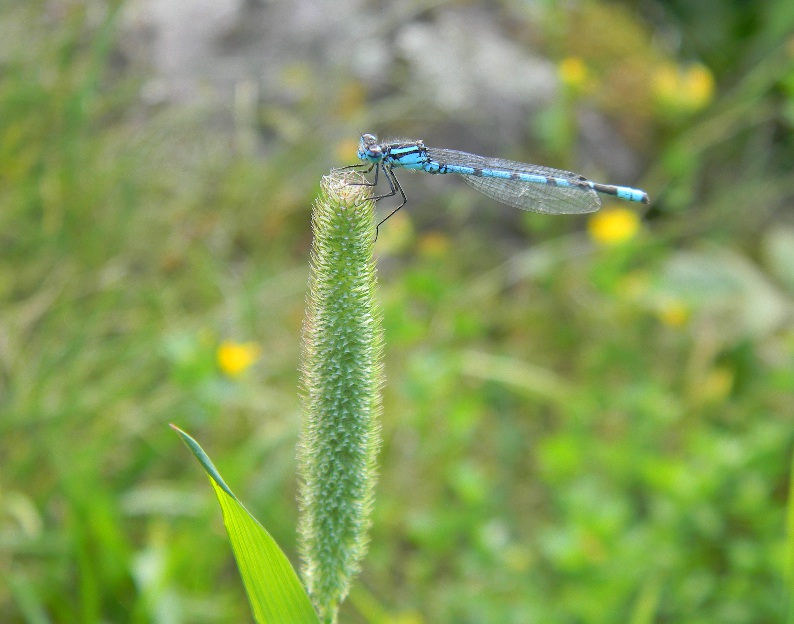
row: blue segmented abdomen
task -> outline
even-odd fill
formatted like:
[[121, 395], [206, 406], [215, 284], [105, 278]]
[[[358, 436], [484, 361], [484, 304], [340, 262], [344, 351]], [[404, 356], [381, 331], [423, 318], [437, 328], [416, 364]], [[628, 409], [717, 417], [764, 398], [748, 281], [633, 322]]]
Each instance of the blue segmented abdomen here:
[[576, 214], [594, 212], [600, 208], [601, 202], [596, 191], [583, 176], [570, 172], [501, 159], [484, 157], [469, 153], [437, 148], [426, 148], [427, 161], [423, 167], [426, 172], [442, 174], [451, 173], [462, 175], [467, 183], [480, 192], [500, 202], [524, 210], [548, 214]]
[[465, 181], [482, 193], [503, 203], [525, 210], [550, 214], [572, 214], [593, 212], [600, 208], [601, 202], [598, 192], [631, 201], [648, 203], [647, 194], [637, 189], [595, 183], [573, 172], [501, 159], [484, 157], [459, 151], [435, 148], [426, 148], [428, 162], [423, 169], [437, 173], [456, 173], [464, 176]]
[[590, 182], [590, 185], [598, 192], [615, 196], [621, 199], [640, 203], [649, 204], [650, 202], [648, 195], [644, 191], [628, 187], [607, 185]]

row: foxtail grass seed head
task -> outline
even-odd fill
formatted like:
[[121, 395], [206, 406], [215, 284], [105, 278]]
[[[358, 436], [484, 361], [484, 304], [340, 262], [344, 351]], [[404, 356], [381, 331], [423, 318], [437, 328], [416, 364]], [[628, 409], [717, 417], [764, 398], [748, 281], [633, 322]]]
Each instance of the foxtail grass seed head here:
[[368, 187], [350, 184], [365, 181], [359, 174], [337, 171], [323, 178], [312, 216], [313, 238], [307, 312], [303, 333], [302, 368], [303, 412], [299, 449], [301, 514], [299, 528], [303, 578], [322, 623], [335, 622], [339, 605], [347, 595], [352, 577], [357, 573], [366, 548], [376, 477], [376, 454], [380, 444], [378, 417], [381, 409], [382, 365], [382, 320], [375, 300], [376, 272], [373, 256], [374, 231], [373, 222], [374, 207]]

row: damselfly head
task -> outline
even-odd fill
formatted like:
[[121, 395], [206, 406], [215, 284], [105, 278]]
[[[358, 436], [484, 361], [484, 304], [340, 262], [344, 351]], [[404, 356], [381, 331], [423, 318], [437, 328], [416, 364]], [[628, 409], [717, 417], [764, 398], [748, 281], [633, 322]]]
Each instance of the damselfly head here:
[[379, 161], [383, 154], [382, 148], [377, 142], [377, 136], [370, 134], [362, 134], [358, 151], [358, 155], [359, 159], [372, 162]]

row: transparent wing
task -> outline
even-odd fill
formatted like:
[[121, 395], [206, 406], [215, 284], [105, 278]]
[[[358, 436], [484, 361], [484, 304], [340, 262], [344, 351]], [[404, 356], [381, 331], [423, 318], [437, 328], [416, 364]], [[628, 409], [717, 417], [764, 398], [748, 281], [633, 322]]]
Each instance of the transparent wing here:
[[586, 189], [555, 187], [551, 185], [495, 178], [464, 175], [465, 181], [478, 191], [502, 203], [529, 211], [548, 214], [571, 214], [588, 213], [596, 211], [600, 208], [601, 204], [600, 198], [594, 190]]
[[435, 148], [428, 148], [428, 156], [433, 160], [443, 164], [490, 169], [514, 173], [526, 174], [563, 179], [575, 185], [571, 187], [556, 186], [550, 183], [533, 182], [482, 176], [462, 175], [467, 183], [480, 192], [502, 203], [524, 210], [548, 214], [573, 214], [594, 212], [600, 208], [601, 202], [597, 193], [591, 188], [581, 184], [587, 181], [583, 176], [571, 172], [496, 158], [484, 157], [464, 152]]

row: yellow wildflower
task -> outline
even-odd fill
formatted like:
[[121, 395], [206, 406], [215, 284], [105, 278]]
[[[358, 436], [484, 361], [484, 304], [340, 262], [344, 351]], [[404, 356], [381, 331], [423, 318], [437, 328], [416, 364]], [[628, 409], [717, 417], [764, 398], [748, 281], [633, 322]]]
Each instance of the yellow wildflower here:
[[425, 255], [433, 257], [440, 257], [446, 254], [450, 246], [449, 238], [442, 234], [435, 232], [430, 232], [422, 236], [418, 242], [419, 250]]
[[588, 78], [588, 69], [580, 57], [567, 57], [560, 62], [558, 66], [558, 74], [561, 81], [564, 85], [573, 89], [579, 89], [584, 86]]
[[673, 300], [663, 303], [657, 314], [663, 324], [673, 327], [678, 327], [683, 325], [688, 321], [690, 314], [689, 308], [682, 302], [678, 300]]
[[653, 81], [654, 88], [658, 101], [664, 106], [675, 111], [694, 112], [708, 105], [713, 98], [715, 85], [713, 75], [707, 67], [701, 64], [692, 64], [686, 67], [679, 67], [671, 64], [667, 64], [660, 67], [655, 71]]
[[225, 341], [217, 348], [217, 360], [219, 368], [228, 376], [233, 377], [237, 376], [243, 372], [253, 364], [259, 357], [261, 350], [259, 346], [255, 343], [237, 343], [229, 341]]
[[684, 81], [685, 91], [688, 96], [688, 101], [692, 107], [698, 109], [706, 105], [712, 100], [714, 92], [714, 79], [712, 74], [706, 66], [700, 64], [696, 64], [689, 67], [684, 76]]
[[637, 213], [625, 208], [615, 208], [601, 211], [592, 216], [588, 222], [588, 231], [591, 238], [598, 243], [607, 245], [621, 243], [635, 237], [639, 231], [640, 221]]

